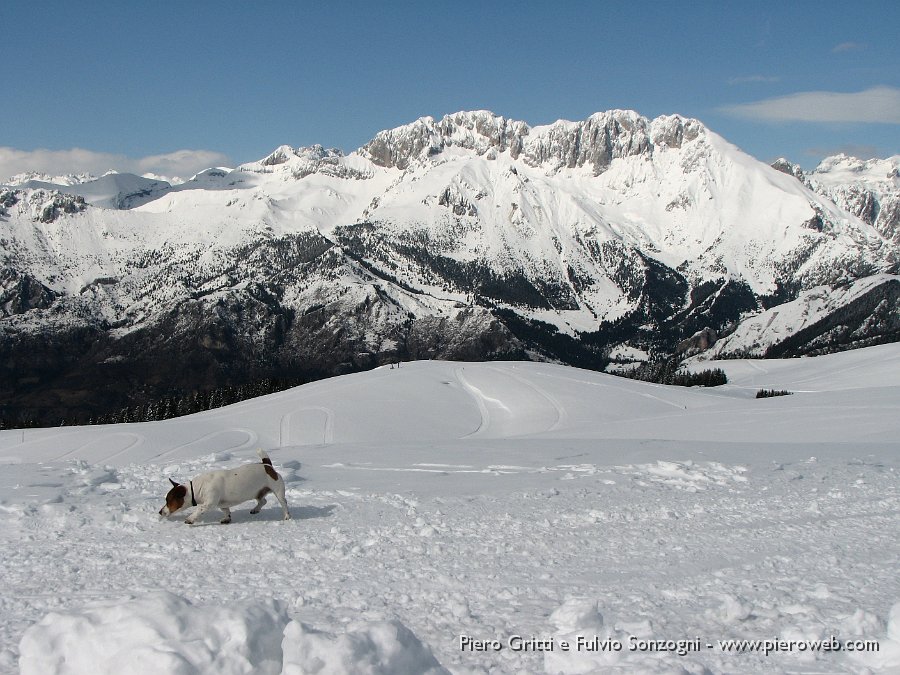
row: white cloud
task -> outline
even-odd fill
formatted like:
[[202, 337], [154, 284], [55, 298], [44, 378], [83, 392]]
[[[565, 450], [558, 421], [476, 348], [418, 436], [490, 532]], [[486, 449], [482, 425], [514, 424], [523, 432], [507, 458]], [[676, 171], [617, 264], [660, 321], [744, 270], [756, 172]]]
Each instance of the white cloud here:
[[847, 41], [839, 44], [832, 48], [832, 53], [839, 53], [852, 51], [856, 51], [860, 50], [865, 49], [866, 45], [862, 43]]
[[756, 75], [733, 77], [727, 80], [728, 85], [733, 85], [749, 83], [770, 83], [777, 82], [781, 79], [776, 76], [767, 76], [758, 74]]
[[805, 156], [816, 157], [825, 157], [843, 154], [861, 159], [867, 159], [876, 158], [881, 156], [879, 149], [875, 146], [871, 145], [857, 144], [842, 144], [842, 145], [831, 147], [817, 147], [807, 148], [804, 152]]
[[19, 173], [36, 172], [57, 176], [72, 173], [89, 173], [100, 175], [111, 170], [141, 174], [149, 173], [170, 177], [188, 177], [206, 168], [229, 165], [230, 159], [222, 153], [206, 150], [179, 150], [174, 152], [138, 158], [131, 158], [124, 155], [99, 152], [78, 148], [63, 150], [40, 149], [28, 151], [7, 147], [0, 147], [0, 181]]
[[875, 123], [900, 124], [900, 89], [886, 86], [879, 86], [856, 93], [840, 93], [823, 91], [798, 93], [755, 102], [721, 107], [720, 111], [734, 116], [772, 122], [793, 121], [833, 123]]

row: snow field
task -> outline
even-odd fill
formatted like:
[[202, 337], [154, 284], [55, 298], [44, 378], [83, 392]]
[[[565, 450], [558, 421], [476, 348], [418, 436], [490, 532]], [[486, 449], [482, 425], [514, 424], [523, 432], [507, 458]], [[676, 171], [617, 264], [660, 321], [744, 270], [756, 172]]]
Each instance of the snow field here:
[[[684, 672], [891, 672], [900, 666], [900, 583], [895, 562], [900, 558], [897, 434], [900, 379], [885, 346], [868, 353], [881, 364], [875, 390], [845, 389], [839, 379], [865, 370], [864, 352], [762, 364], [785, 386], [806, 381], [807, 393], [759, 401], [749, 398], [739, 381], [713, 392], [662, 387], [551, 365], [419, 363], [321, 382], [203, 414], [162, 423], [0, 433], [0, 671], [31, 673], [114, 672], [128, 653], [130, 672], [223, 673], [331, 673]], [[193, 528], [157, 516], [170, 476], [181, 481], [207, 470], [254, 460], [254, 446], [266, 447], [285, 479], [293, 520], [283, 522], [274, 503], [251, 517], [248, 505], [235, 509], [233, 524], [221, 527], [215, 513]], [[826, 640], [831, 637], [879, 641], [879, 653], [723, 651], [717, 640]], [[701, 640], [700, 651], [629, 651], [630, 640]], [[791, 420], [832, 430], [831, 439], [804, 441]], [[579, 636], [592, 645], [620, 641], [623, 651], [559, 649]], [[878, 394], [879, 431], [872, 437], [864, 402]], [[461, 635], [501, 645], [485, 651], [460, 649]], [[306, 445], [277, 444], [281, 433]], [[772, 386], [756, 372], [754, 386]], [[843, 405], [850, 412], [831, 422]]]

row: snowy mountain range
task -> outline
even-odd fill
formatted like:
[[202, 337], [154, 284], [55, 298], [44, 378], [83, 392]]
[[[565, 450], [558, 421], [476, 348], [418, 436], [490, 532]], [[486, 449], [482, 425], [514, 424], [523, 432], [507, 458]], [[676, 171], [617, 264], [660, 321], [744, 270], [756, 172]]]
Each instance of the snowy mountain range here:
[[781, 159], [773, 168], [745, 154], [699, 122], [675, 115], [649, 119], [617, 109], [579, 121], [532, 127], [482, 110], [424, 119], [378, 134], [357, 152], [283, 146], [261, 160], [232, 169], [212, 168], [180, 184], [119, 173], [62, 185], [30, 176], [0, 190], [0, 380], [0, 416], [27, 413], [44, 419], [72, 412], [86, 413], [179, 391], [278, 377], [313, 377], [362, 369], [401, 359], [440, 358], [470, 359], [527, 358], [603, 368], [612, 354], [690, 353], [703, 347], [719, 356], [815, 353], [899, 339], [900, 157], [863, 161], [841, 156], [828, 159], [810, 174]]

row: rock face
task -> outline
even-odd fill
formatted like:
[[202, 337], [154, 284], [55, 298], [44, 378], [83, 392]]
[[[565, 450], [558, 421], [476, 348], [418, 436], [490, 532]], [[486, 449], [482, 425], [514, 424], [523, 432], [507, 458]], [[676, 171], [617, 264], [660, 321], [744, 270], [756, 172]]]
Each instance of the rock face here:
[[415, 161], [438, 155], [450, 146], [472, 151], [478, 155], [483, 155], [492, 150], [496, 152], [509, 152], [512, 158], [517, 158], [521, 152], [523, 143], [530, 130], [524, 122], [509, 121], [485, 110], [471, 113], [459, 113], [447, 116], [436, 122], [432, 117], [424, 117], [408, 125], [378, 133], [373, 140], [361, 148], [360, 153], [378, 166], [406, 169]]
[[423, 117], [411, 124], [380, 133], [360, 151], [378, 166], [408, 169], [416, 160], [426, 160], [452, 147], [468, 150], [482, 156], [492, 151], [499, 153], [508, 152], [512, 159], [520, 159], [532, 166], [549, 167], [553, 170], [589, 166], [597, 176], [615, 159], [652, 153], [654, 146], [680, 148], [683, 142], [693, 140], [701, 133], [702, 125], [697, 121], [670, 116], [651, 121], [632, 111], [615, 110], [596, 114], [581, 122], [560, 121], [543, 127], [530, 127], [524, 122], [508, 120], [487, 111], [449, 115], [436, 122], [432, 117]]
[[705, 328], [699, 331], [689, 338], [678, 343], [675, 350], [676, 354], [688, 356], [694, 354], [706, 351], [715, 344], [717, 337], [716, 331], [710, 328]]
[[[857, 166], [846, 157], [807, 174], [786, 162], [773, 169], [747, 156], [696, 121], [672, 115], [651, 120], [619, 110], [535, 127], [483, 111], [458, 113], [381, 132], [357, 152], [281, 146], [262, 160], [231, 169], [212, 168], [177, 186], [118, 173], [70, 185], [25, 183], [0, 189], [0, 419], [35, 418], [50, 424], [73, 414], [81, 417], [165, 396], [270, 378], [305, 379], [369, 368], [403, 359], [549, 359], [602, 369], [610, 352], [624, 345], [643, 354], [706, 351], [723, 355], [773, 349], [789, 340], [790, 354], [895, 338], [891, 301], [898, 259], [896, 159]], [[744, 329], [778, 310], [777, 329]], [[840, 316], [852, 318], [852, 329], [841, 330]], [[814, 313], [822, 330], [808, 329]]]
[[20, 275], [14, 269], [6, 268], [0, 271], [0, 316], [6, 316], [16, 314], [23, 314], [34, 309], [48, 309], [58, 295], [28, 274]]
[[819, 194], [833, 201], [836, 205], [874, 227], [880, 234], [896, 243], [900, 242], [900, 156], [884, 159], [862, 160], [844, 155], [839, 155], [824, 159], [816, 169], [808, 173], [784, 159], [774, 162], [773, 167], [792, 175]]

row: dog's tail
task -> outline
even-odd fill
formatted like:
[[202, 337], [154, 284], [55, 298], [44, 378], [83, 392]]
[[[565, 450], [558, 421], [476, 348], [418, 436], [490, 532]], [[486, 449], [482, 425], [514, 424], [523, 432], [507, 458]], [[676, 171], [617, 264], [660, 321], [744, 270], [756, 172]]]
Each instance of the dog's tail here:
[[270, 466], [272, 466], [272, 462], [270, 458], [266, 452], [260, 448], [257, 448], [257, 452], [263, 464]]
[[273, 481], [280, 481], [280, 476], [274, 468], [271, 460], [266, 452], [259, 448], [258, 447], [257, 452], [263, 465], [266, 473]]

